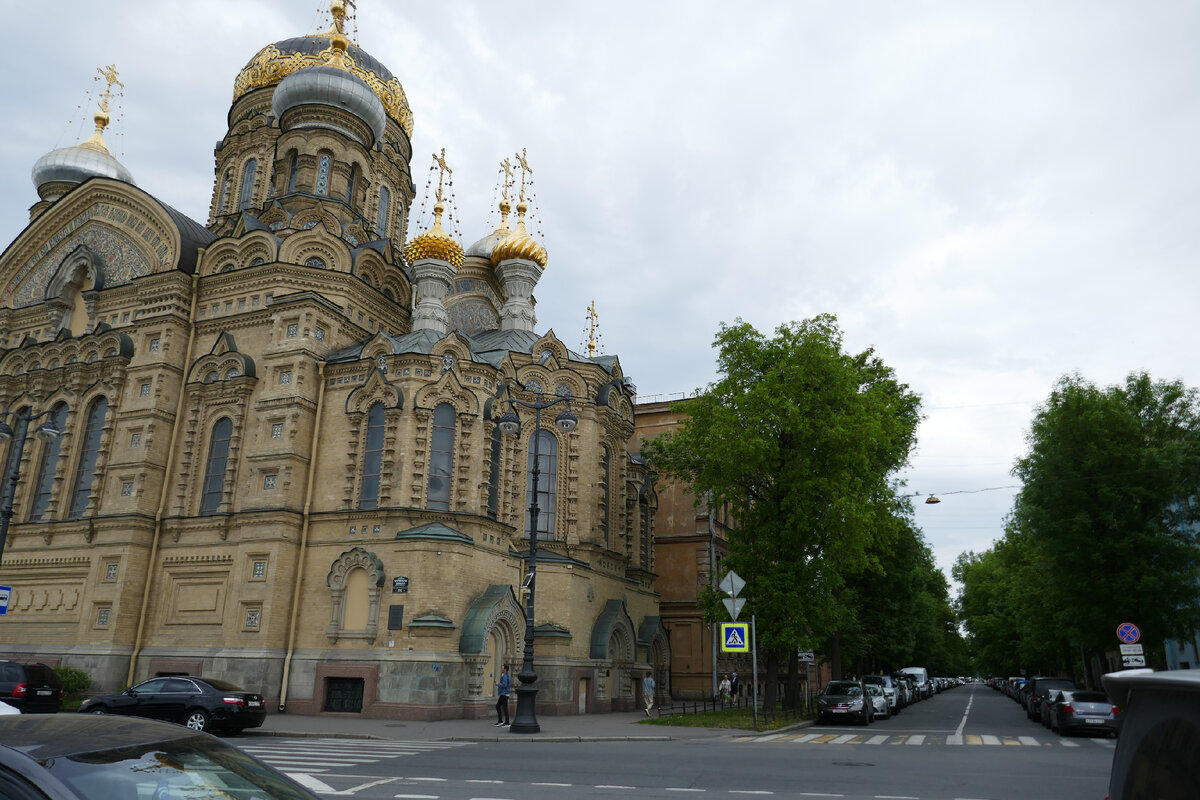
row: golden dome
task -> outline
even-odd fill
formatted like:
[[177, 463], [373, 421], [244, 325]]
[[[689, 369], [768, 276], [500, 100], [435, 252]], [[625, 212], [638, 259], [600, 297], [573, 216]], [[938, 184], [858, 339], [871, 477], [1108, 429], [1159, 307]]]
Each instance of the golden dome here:
[[491, 257], [493, 265], [498, 265], [505, 260], [514, 259], [522, 259], [534, 262], [544, 270], [548, 261], [547, 250], [528, 233], [524, 219], [528, 207], [523, 201], [517, 205], [518, 218], [513, 232], [498, 242], [492, 250]]
[[430, 229], [412, 238], [406, 245], [403, 252], [406, 260], [410, 265], [421, 259], [430, 258], [449, 262], [456, 270], [462, 266], [464, 258], [463, 248], [442, 226], [441, 221], [444, 207], [439, 201], [434, 208], [435, 219]]
[[337, 66], [352, 73], [365, 82], [381, 101], [388, 115], [399, 123], [410, 139], [413, 131], [413, 116], [404, 91], [398, 79], [380, 62], [364, 50], [346, 40], [341, 26], [345, 12], [344, 3], [334, 0], [330, 7], [335, 20], [330, 29], [322, 33], [290, 38], [268, 45], [258, 52], [241, 71], [234, 82], [234, 101], [256, 89], [275, 85], [289, 75], [301, 69], [314, 66]]

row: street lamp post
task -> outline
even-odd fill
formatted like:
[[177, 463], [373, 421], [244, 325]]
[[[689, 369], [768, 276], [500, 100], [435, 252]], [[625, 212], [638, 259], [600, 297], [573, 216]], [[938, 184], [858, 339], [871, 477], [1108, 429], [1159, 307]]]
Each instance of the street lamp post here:
[[502, 432], [509, 435], [520, 435], [521, 425], [516, 406], [533, 409], [535, 413], [533, 441], [529, 515], [529, 546], [526, 611], [526, 620], [522, 670], [518, 675], [521, 684], [516, 688], [517, 700], [516, 714], [509, 729], [515, 733], [536, 733], [541, 730], [535, 715], [536, 686], [537, 676], [534, 670], [534, 617], [537, 553], [537, 537], [539, 510], [538, 489], [540, 471], [540, 455], [541, 411], [562, 402], [568, 404], [555, 420], [555, 425], [566, 433], [576, 428], [579, 419], [569, 409], [569, 396], [560, 396], [548, 401], [544, 400], [540, 386], [536, 392], [536, 401], [532, 403], [514, 398], [510, 390], [506, 388], [509, 409], [498, 421]]
[[[18, 422], [16, 431], [6, 422], [0, 421], [0, 441], [12, 441], [9, 452], [10, 471], [4, 478], [3, 487], [4, 502], [0, 509], [0, 563], [7, 541], [8, 531], [14, 512], [13, 506], [19, 481], [20, 465], [30, 423], [52, 414], [53, 409], [34, 414], [24, 412], [0, 412], [0, 419], [4, 416], [11, 416]], [[41, 440], [47, 443], [56, 439], [62, 432], [50, 419], [37, 428], [35, 434]]]

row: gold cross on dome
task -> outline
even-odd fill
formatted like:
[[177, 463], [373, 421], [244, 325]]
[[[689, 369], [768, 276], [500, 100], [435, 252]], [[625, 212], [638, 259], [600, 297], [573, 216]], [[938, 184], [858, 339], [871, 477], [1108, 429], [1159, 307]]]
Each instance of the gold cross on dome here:
[[439, 185], [437, 191], [436, 198], [439, 205], [443, 200], [443, 181], [446, 174], [452, 175], [452, 170], [447, 164], [445, 160], [445, 148], [442, 148], [440, 156], [435, 152], [432, 157], [439, 167]]
[[109, 113], [113, 86], [120, 86], [123, 90], [124, 84], [118, 79], [118, 72], [113, 63], [105, 67], [97, 68], [97, 72], [106, 80], [107, 84], [98, 101], [98, 104], [102, 112]]
[[510, 160], [506, 158], [501, 163], [501, 169], [505, 176], [503, 184], [503, 192], [502, 199], [507, 202], [509, 198], [509, 190], [513, 182], [513, 170]]
[[532, 170], [526, 159], [526, 148], [523, 148], [520, 154], [514, 154], [521, 168], [521, 181], [520, 202], [525, 202], [526, 174], [532, 174]]

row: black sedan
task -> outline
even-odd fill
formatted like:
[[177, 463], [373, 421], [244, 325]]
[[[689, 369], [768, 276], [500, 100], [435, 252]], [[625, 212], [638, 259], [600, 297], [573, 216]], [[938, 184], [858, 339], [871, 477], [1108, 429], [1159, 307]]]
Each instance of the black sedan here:
[[263, 697], [219, 679], [187, 677], [159, 677], [144, 681], [119, 693], [98, 696], [85, 701], [79, 708], [80, 713], [138, 716], [182, 724], [196, 731], [223, 730], [234, 732], [263, 725], [266, 713]]
[[27, 800], [114, 800], [118, 798], [225, 798], [243, 800], [317, 800], [316, 796], [275, 770], [234, 747], [214, 737], [154, 721], [105, 717], [83, 718], [62, 714], [35, 716], [14, 715], [0, 719], [0, 797]]

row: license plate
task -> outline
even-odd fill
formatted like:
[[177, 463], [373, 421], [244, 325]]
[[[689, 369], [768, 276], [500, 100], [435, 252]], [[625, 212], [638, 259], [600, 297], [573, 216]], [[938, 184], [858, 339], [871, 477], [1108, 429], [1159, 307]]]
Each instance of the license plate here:
[[1103, 724], [1106, 720], [1098, 719], [1087, 719], [1084, 721], [1088, 724]]
[[259, 707], [261, 706], [261, 702], [259, 701], [248, 701], [247, 704], [248, 707]]
[[52, 694], [52, 690], [37, 690], [36, 693], [39, 696], [49, 696]]

